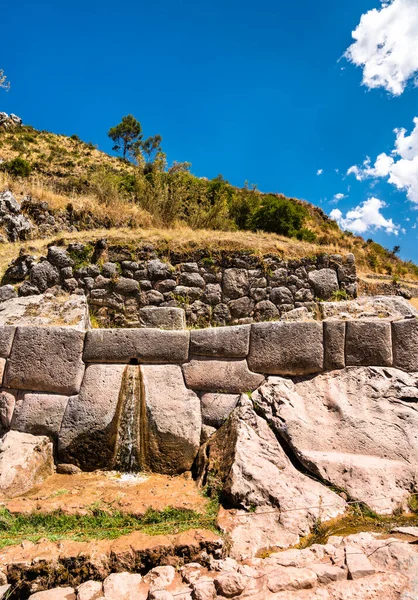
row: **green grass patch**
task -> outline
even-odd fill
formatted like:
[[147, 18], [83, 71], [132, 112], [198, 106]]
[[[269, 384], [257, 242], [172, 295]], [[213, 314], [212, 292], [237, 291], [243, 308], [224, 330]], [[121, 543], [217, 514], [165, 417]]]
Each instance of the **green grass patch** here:
[[60, 510], [49, 513], [13, 514], [6, 509], [0, 509], [0, 549], [6, 546], [19, 544], [24, 540], [29, 540], [36, 543], [42, 538], [46, 538], [52, 541], [67, 539], [78, 541], [87, 541], [95, 539], [114, 539], [137, 530], [149, 535], [162, 535], [176, 534], [194, 528], [203, 528], [217, 531], [216, 524], [217, 507], [214, 502], [209, 502], [204, 513], [199, 513], [191, 510], [168, 507], [161, 511], [157, 511], [150, 508], [142, 515], [125, 514], [118, 511], [109, 512], [97, 507], [91, 507], [87, 514], [67, 514]]

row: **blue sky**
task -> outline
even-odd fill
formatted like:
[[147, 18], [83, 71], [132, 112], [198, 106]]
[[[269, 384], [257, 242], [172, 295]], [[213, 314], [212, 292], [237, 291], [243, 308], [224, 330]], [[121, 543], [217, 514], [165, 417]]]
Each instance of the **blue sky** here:
[[[418, 0], [353, 0], [281, 1], [215, 0], [205, 4], [187, 0], [146, 2], [129, 0], [118, 2], [84, 0], [35, 2], [22, 0], [17, 13], [11, 2], [1, 8], [5, 24], [19, 21], [19, 26], [2, 28], [0, 63], [11, 83], [10, 92], [0, 92], [0, 111], [14, 112], [36, 128], [70, 135], [75, 133], [106, 151], [112, 150], [106, 131], [129, 112], [140, 120], [146, 135], [161, 133], [168, 160], [190, 161], [195, 175], [213, 177], [220, 173], [236, 186], [247, 180], [261, 190], [279, 192], [311, 201], [336, 217], [341, 224], [390, 248], [399, 243], [402, 257], [418, 261], [417, 235], [418, 203], [418, 124], [415, 137], [409, 138], [418, 112], [418, 90], [413, 83], [418, 71]], [[398, 128], [408, 130], [399, 140], [398, 154], [392, 154]], [[349, 56], [342, 57], [353, 42], [354, 29], [358, 39]], [[375, 169], [375, 158], [384, 153], [386, 157]], [[361, 164], [369, 155], [370, 165]]]

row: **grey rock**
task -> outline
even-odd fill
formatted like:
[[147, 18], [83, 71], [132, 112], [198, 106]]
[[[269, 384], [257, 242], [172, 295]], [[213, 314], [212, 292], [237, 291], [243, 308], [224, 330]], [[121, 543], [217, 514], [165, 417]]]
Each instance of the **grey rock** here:
[[188, 287], [197, 288], [205, 288], [205, 282], [201, 275], [197, 273], [189, 273], [185, 272], [181, 274], [179, 280], [179, 285]]
[[331, 298], [334, 293], [339, 290], [339, 282], [335, 270], [329, 268], [325, 268], [317, 271], [311, 271], [308, 276], [309, 282], [313, 288], [316, 296], [323, 300], [327, 300]]
[[214, 283], [207, 283], [204, 294], [202, 300], [206, 303], [212, 306], [216, 306], [218, 304], [222, 301], [222, 289], [220, 284]]
[[103, 277], [108, 278], [117, 277], [119, 273], [118, 274], [118, 269], [116, 264], [111, 262], [105, 262], [102, 266], [102, 273]]
[[203, 444], [215, 433], [217, 429], [214, 427], [208, 425], [202, 424], [201, 434], [200, 439], [200, 444]]
[[303, 288], [302, 289], [298, 289], [295, 293], [295, 302], [310, 302], [314, 300], [314, 295], [311, 289]]
[[0, 304], [0, 328], [4, 325], [39, 326], [54, 326], [57, 322], [63, 325], [76, 329], [83, 330], [87, 328], [89, 324], [89, 318], [87, 302], [85, 297], [72, 295], [69, 297], [60, 297], [58, 301], [54, 295], [49, 293], [33, 296], [16, 298], [4, 302]]
[[10, 191], [8, 190], [0, 193], [0, 224], [5, 227], [9, 241], [14, 242], [26, 239], [31, 230], [32, 225], [29, 219], [22, 214], [20, 205]]
[[152, 289], [152, 285], [151, 281], [142, 279], [140, 281], [139, 279], [140, 289], [142, 291], [148, 291]]
[[47, 261], [43, 261], [32, 266], [30, 273], [30, 283], [38, 288], [40, 292], [45, 292], [49, 288], [53, 287], [59, 283], [60, 277], [59, 270]]
[[149, 276], [151, 280], [160, 279], [170, 279], [174, 268], [169, 264], [163, 262], [158, 259], [154, 259], [149, 261], [148, 261], [147, 265], [148, 271]]
[[164, 301], [164, 296], [159, 292], [155, 290], [150, 290], [146, 292], [141, 292], [140, 298], [141, 304], [146, 305], [157, 305], [162, 304], [160, 303]]
[[129, 363], [133, 358], [143, 363], [160, 363], [164, 364], [185, 362], [188, 358], [189, 342], [189, 331], [164, 331], [156, 329], [103, 329], [87, 331], [84, 352], [84, 358], [85, 362], [120, 363]]
[[28, 326], [17, 328], [10, 357], [6, 368], [5, 383], [6, 387], [24, 390], [35, 390], [70, 395], [79, 391], [84, 371], [84, 366], [82, 360], [84, 333], [80, 331], [63, 327], [37, 327]]
[[247, 356], [249, 348], [250, 326], [243, 325], [241, 326], [212, 328], [208, 328], [200, 330], [192, 330], [190, 340], [190, 352], [194, 355], [223, 358], [221, 357], [232, 358], [238, 358]]
[[143, 327], [157, 328], [171, 330], [181, 330], [186, 328], [185, 313], [183, 309], [174, 307], [148, 307], [140, 309], [139, 314], [140, 325]]
[[237, 268], [224, 269], [222, 282], [223, 294], [230, 299], [236, 299], [246, 295], [249, 291], [249, 281], [247, 269]]
[[220, 325], [224, 325], [230, 321], [231, 315], [228, 307], [225, 303], [220, 303], [213, 308], [212, 317], [214, 322]]
[[116, 282], [114, 288], [115, 293], [123, 295], [131, 295], [139, 292], [139, 284], [136, 280], [123, 277], [119, 277]]
[[346, 332], [346, 366], [392, 366], [392, 353], [391, 324], [387, 322], [374, 320], [366, 321], [347, 321]]
[[203, 291], [200, 287], [196, 287], [176, 286], [174, 289], [174, 293], [176, 297], [180, 299], [184, 299], [184, 301], [194, 301], [199, 299], [202, 295]]
[[[155, 283], [155, 289], [159, 292], [163, 294], [173, 291], [177, 284], [175, 280], [173, 279], [168, 279], [164, 280], [160, 280]], [[142, 285], [141, 288], [142, 290]]]
[[69, 266], [60, 269], [60, 274], [63, 280], [69, 279], [73, 277], [73, 270], [71, 266]]
[[11, 427], [14, 430], [35, 435], [43, 435], [54, 438], [57, 438], [68, 401], [68, 396], [64, 396], [52, 394], [44, 394], [36, 392], [20, 392], [16, 400]]
[[193, 359], [189, 362], [183, 365], [183, 371], [187, 387], [192, 389], [201, 391], [231, 393], [239, 393], [256, 389], [262, 382], [264, 378], [259, 374], [251, 372], [245, 360], [211, 360], [210, 359]]
[[195, 262], [191, 262], [189, 263], [184, 263], [181, 265], [181, 269], [183, 272], [190, 273], [197, 273], [199, 272], [199, 268], [197, 263]]
[[13, 298], [17, 297], [17, 293], [15, 289], [12, 285], [9, 284], [7, 285], [0, 286], [0, 302], [3, 302], [12, 298]]
[[269, 279], [273, 288], [274, 287], [280, 286], [287, 283], [288, 272], [286, 268], [278, 268], [270, 274]]
[[257, 321], [268, 321], [278, 319], [280, 315], [279, 311], [274, 303], [268, 300], [264, 300], [257, 303], [254, 308], [254, 319]]
[[122, 270], [132, 271], [136, 271], [140, 269], [140, 265], [137, 262], [128, 260], [125, 260], [120, 262]]
[[88, 290], [92, 290], [95, 286], [95, 279], [94, 279], [91, 277], [85, 277], [83, 280], [83, 284], [86, 289]]
[[282, 320], [287, 322], [308, 321], [312, 321], [314, 318], [313, 314], [304, 306], [295, 308], [282, 314]]
[[50, 246], [48, 249], [47, 258], [48, 262], [49, 262], [56, 267], [60, 269], [74, 266], [74, 262], [71, 258], [67, 253], [67, 252], [64, 248], [56, 246]]
[[410, 372], [418, 371], [418, 320], [415, 318], [399, 321], [392, 322], [393, 352], [393, 366], [400, 369]]
[[252, 325], [248, 362], [251, 370], [267, 374], [298, 375], [322, 372], [324, 366], [323, 353], [323, 334], [322, 323], [310, 322], [298, 322], [292, 323], [279, 322], [275, 323], [260, 323]]
[[247, 317], [251, 315], [255, 304], [253, 300], [246, 296], [233, 300], [228, 303], [228, 307], [230, 311], [232, 318], [237, 319], [243, 318]]
[[26, 281], [20, 286], [19, 291], [19, 296], [21, 297], [25, 297], [29, 296], [38, 295], [41, 293], [37, 286], [34, 285], [28, 281]]
[[250, 297], [257, 302], [261, 302], [267, 298], [267, 292], [265, 288], [251, 288], [250, 293]]
[[237, 405], [239, 398], [238, 394], [206, 393], [202, 395], [201, 402], [202, 419], [204, 424], [216, 428], [220, 427]]
[[270, 293], [270, 301], [277, 305], [282, 304], [293, 304], [293, 295], [290, 290], [286, 287], [273, 287]]
[[78, 283], [76, 279], [74, 278], [70, 278], [63, 281], [63, 288], [67, 291], [71, 293], [74, 293], [78, 288]]
[[324, 323], [324, 367], [326, 370], [341, 369], [345, 367], [345, 337], [346, 323], [338, 321], [328, 321]]
[[13, 414], [17, 396], [17, 392], [10, 390], [0, 390], [0, 428], [3, 432], [9, 430], [11, 425]]

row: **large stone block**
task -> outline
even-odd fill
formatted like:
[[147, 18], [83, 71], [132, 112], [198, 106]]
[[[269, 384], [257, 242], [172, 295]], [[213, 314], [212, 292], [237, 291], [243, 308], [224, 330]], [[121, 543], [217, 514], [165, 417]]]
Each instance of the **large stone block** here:
[[140, 453], [145, 463], [142, 468], [146, 467], [152, 471], [162, 473], [180, 473], [190, 469], [199, 450], [201, 429], [202, 424], [201, 419], [200, 401], [197, 395], [185, 387], [181, 367], [176, 365], [142, 365], [141, 370], [143, 395], [142, 402], [146, 407], [146, 420], [141, 418], [141, 425], [144, 429], [141, 436], [145, 443]]
[[183, 365], [183, 369], [186, 385], [191, 389], [211, 392], [238, 393], [255, 390], [263, 381], [263, 376], [257, 373], [254, 373], [249, 370], [246, 360], [221, 360], [199, 359], [192, 359], [190, 362]]
[[236, 407], [240, 397], [238, 394], [206, 393], [201, 396], [202, 419], [204, 424], [215, 428], [219, 428], [235, 408]]
[[3, 325], [5, 326], [0, 326], [0, 357], [7, 358], [10, 354], [12, 346], [13, 339], [15, 334], [15, 327], [11, 326]]
[[279, 322], [277, 323], [260, 323], [252, 325], [248, 363], [251, 370], [267, 374], [290, 375], [301, 375], [321, 372], [324, 368], [323, 345], [323, 323], [311, 322], [301, 322], [293, 323]]
[[393, 366], [409, 372], [413, 372], [418, 371], [418, 320], [414, 318], [401, 321], [392, 322], [393, 350]]
[[27, 392], [20, 392], [16, 401], [11, 426], [13, 430], [34, 435], [45, 435], [53, 438], [57, 438], [68, 401], [68, 396]]
[[144, 363], [182, 363], [188, 359], [189, 343], [189, 331], [166, 331], [145, 328], [143, 329], [124, 329], [94, 330], [87, 332], [84, 353], [84, 362], [127, 363], [133, 360]]
[[326, 370], [341, 369], [345, 367], [345, 337], [346, 323], [342, 321], [328, 321], [324, 323], [324, 366]]
[[139, 310], [139, 317], [141, 326], [151, 328], [156, 328], [168, 330], [181, 330], [186, 328], [185, 313], [183, 309], [174, 307], [147, 307]]
[[191, 331], [190, 348], [191, 354], [196, 355], [223, 358], [221, 357], [235, 358], [246, 357], [249, 351], [250, 325], [237, 326], [212, 328]]
[[329, 268], [325, 268], [317, 271], [311, 271], [308, 276], [309, 282], [313, 288], [316, 296], [324, 300], [328, 300], [332, 297], [333, 293], [339, 290], [339, 284], [337, 274], [335, 270]]
[[82, 386], [79, 394], [70, 398], [63, 419], [59, 435], [58, 452], [61, 461], [76, 464], [87, 471], [97, 468], [110, 468], [113, 464], [116, 434], [115, 419], [123, 376], [127, 365], [116, 365], [94, 364], [87, 366]]
[[392, 350], [391, 327], [390, 322], [374, 320], [372, 321], [348, 321], [346, 332], [346, 366], [392, 366]]
[[235, 299], [247, 295], [249, 291], [250, 285], [247, 270], [242, 268], [229, 268], [224, 270], [222, 284], [224, 296], [230, 299]]
[[83, 378], [84, 366], [82, 359], [84, 332], [62, 327], [28, 327], [17, 327], [11, 354], [7, 364], [4, 380], [5, 387], [26, 390], [35, 390], [70, 395], [78, 392]]

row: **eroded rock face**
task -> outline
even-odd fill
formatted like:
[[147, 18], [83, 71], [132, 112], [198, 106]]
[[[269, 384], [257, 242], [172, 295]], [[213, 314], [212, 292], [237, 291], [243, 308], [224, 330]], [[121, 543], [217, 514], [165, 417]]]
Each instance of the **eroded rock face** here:
[[0, 192], [0, 225], [3, 225], [7, 233], [9, 241], [13, 242], [26, 239], [31, 231], [32, 225], [28, 218], [22, 214], [20, 205], [10, 191], [8, 190]]
[[[63, 294], [59, 296], [55, 296], [50, 293], [40, 295], [14, 298], [0, 303], [0, 325], [13, 326], [17, 325], [24, 326], [52, 326], [57, 325], [69, 327], [80, 330], [88, 329], [90, 324], [86, 298], [84, 296]], [[0, 338], [0, 352], [2, 352], [2, 341]]]
[[10, 498], [23, 494], [42, 482], [48, 477], [54, 473], [53, 451], [52, 444], [47, 437], [36, 437], [29, 434], [11, 431], [4, 435], [0, 442], [0, 493]]
[[251, 396], [279, 437], [285, 440], [297, 458], [312, 474], [345, 490], [352, 498], [366, 503], [378, 513], [388, 513], [404, 503], [410, 493], [417, 490], [416, 467], [418, 456], [418, 376], [390, 368], [366, 367], [352, 368], [321, 374], [313, 378], [298, 378], [293, 380], [276, 377], [271, 378]]

